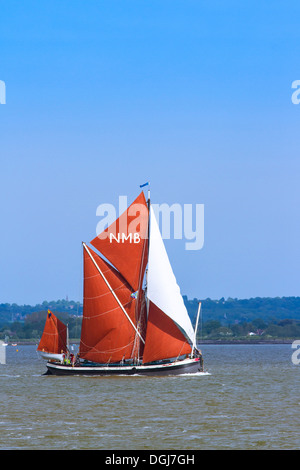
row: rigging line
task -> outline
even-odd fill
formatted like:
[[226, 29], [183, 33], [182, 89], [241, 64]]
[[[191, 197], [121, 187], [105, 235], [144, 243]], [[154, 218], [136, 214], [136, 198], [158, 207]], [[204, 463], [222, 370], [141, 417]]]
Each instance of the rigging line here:
[[60, 338], [62, 336], [58, 334], [60, 333], [55, 333], [43, 332], [43, 333], [46, 337], [47, 335], [50, 336], [55, 336], [56, 338], [57, 334]]
[[132, 344], [133, 340], [126, 345], [122, 346], [118, 348], [115, 348], [104, 350], [97, 349], [95, 346], [90, 346], [87, 344], [83, 342], [81, 342], [83, 346], [85, 346], [88, 350], [88, 351], [85, 352], [91, 352], [90, 350], [93, 349], [93, 352], [91, 353], [99, 353], [103, 354], [110, 353], [118, 352], [129, 347]]
[[[110, 313], [115, 312], [113, 311], [118, 310], [119, 306], [118, 306], [114, 308], [104, 312], [100, 313], [96, 315], [90, 316], [84, 315], [84, 320], [89, 320], [97, 318]], [[89, 299], [87, 300], [93, 299], [98, 297], [88, 298], [84, 297], [84, 299]], [[124, 307], [129, 304], [130, 304], [131, 301], [124, 304]]]
[[90, 300], [100, 298], [109, 294], [111, 292], [105, 292], [105, 293], [100, 295], [91, 297], [83, 296], [83, 299], [86, 300]]
[[[86, 276], [85, 275], [84, 280], [88, 280], [93, 278], [101, 276], [99, 272], [94, 275], [90, 276]], [[122, 283], [114, 289], [113, 290], [115, 291], [120, 289], [124, 287], [127, 288], [128, 288], [125, 282]], [[110, 273], [111, 271], [109, 270], [105, 270], [107, 271], [102, 271], [104, 275], [106, 272]], [[132, 288], [128, 290], [131, 290], [133, 293], [133, 289]], [[107, 294], [102, 294], [105, 295]]]
[[[100, 298], [109, 294], [111, 293], [108, 291], [103, 294], [102, 294], [95, 296], [91, 297], [83, 296], [83, 299], [89, 300], [93, 299]], [[132, 300], [130, 300], [124, 304], [124, 306], [129, 304]], [[115, 289], [112, 290], [114, 291], [118, 290], [122, 287], [120, 286]]]
[[176, 362], [178, 359], [182, 354], [183, 347], [187, 344], [189, 344], [187, 340], [184, 342], [183, 343], [179, 352], [178, 356], [176, 358]]
[[[89, 279], [94, 277], [98, 277], [99, 275], [99, 273], [94, 274], [96, 275], [89, 276], [85, 276], [85, 279]], [[102, 271], [103, 273], [104, 274], [112, 272], [112, 270], [111, 269], [107, 269]]]
[[[89, 297], [83, 297], [83, 299], [87, 301], [97, 299], [103, 297], [103, 295], [106, 295], [110, 293], [108, 291], [107, 293], [99, 296]], [[129, 301], [124, 303], [123, 306], [124, 308], [131, 304], [133, 300], [131, 298]], [[119, 307], [115, 307], [115, 308], [108, 311], [102, 313], [106, 313], [109, 312], [113, 310], [115, 310]], [[98, 315], [94, 315], [95, 318]]]
[[94, 351], [89, 350], [88, 352], [92, 354], [115, 354], [121, 352], [129, 347], [132, 344], [129, 344], [118, 348], [114, 348], [105, 350], [100, 350], [96, 348], [92, 348], [93, 350]]
[[118, 306], [112, 309], [98, 314], [93, 316], [88, 316], [84, 315], [84, 320], [92, 320], [96, 318], [100, 317], [104, 315], [109, 314], [117, 310], [118, 310], [119, 307]]
[[98, 270], [102, 277], [105, 282], [113, 295], [115, 299], [121, 308], [123, 312], [126, 316], [129, 321], [135, 330], [138, 334], [140, 338], [143, 342], [145, 345], [145, 341], [144, 340], [138, 331], [136, 327], [127, 313], [119, 299], [115, 293], [104, 275], [94, 259], [85, 243], [82, 244], [89, 255], [93, 262], [95, 266]]
[[99, 273], [94, 274], [96, 275], [89, 276], [85, 276], [84, 279], [85, 280], [91, 279], [97, 277], [99, 277]]
[[91, 316], [84, 315], [84, 320], [93, 320], [104, 315], [110, 314], [115, 311], [118, 310], [119, 306], [116, 307], [112, 309], [95, 315]]
[[[105, 270], [102, 270], [103, 274], [107, 273], [108, 272], [112, 272], [116, 275], [120, 275], [122, 276], [118, 269], [107, 259], [96, 249], [95, 253], [101, 260], [103, 262], [107, 264], [107, 266]], [[128, 284], [128, 283], [125, 279], [124, 285]], [[94, 246], [93, 248], [95, 249]], [[83, 241], [82, 243], [84, 243]]]

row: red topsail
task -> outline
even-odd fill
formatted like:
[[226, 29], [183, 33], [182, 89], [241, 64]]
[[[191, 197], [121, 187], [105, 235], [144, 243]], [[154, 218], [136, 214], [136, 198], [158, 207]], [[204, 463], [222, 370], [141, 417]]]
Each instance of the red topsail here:
[[146, 251], [148, 231], [148, 225], [149, 211], [143, 191], [136, 199], [121, 216], [104, 231], [92, 240], [91, 243], [103, 256], [109, 260], [136, 292], [138, 290], [140, 282], [140, 277], [144, 277], [143, 276], [147, 262]]

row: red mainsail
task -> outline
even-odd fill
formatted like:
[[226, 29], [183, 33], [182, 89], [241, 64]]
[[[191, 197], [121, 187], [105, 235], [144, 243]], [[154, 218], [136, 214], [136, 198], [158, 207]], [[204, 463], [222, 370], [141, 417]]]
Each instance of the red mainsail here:
[[135, 325], [135, 300], [131, 295], [133, 291], [131, 287], [121, 275], [110, 265], [93, 251], [89, 248], [84, 248], [84, 283], [83, 316], [80, 347], [80, 357], [95, 362], [103, 363], [120, 361], [131, 357], [135, 335], [135, 330], [128, 318], [128, 316]]
[[37, 350], [49, 353], [58, 354], [65, 353], [67, 350], [67, 329], [66, 325], [62, 322], [49, 310], [48, 311], [46, 321], [43, 333], [38, 346]]

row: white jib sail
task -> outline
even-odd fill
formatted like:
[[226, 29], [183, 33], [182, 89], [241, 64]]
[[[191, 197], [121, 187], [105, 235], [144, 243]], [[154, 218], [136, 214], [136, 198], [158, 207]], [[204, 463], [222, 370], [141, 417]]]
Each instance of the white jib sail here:
[[147, 286], [147, 295], [150, 300], [182, 328], [193, 344], [194, 343], [195, 333], [182, 297], [167, 254], [153, 210], [151, 206], [150, 211], [150, 239], [148, 265]]

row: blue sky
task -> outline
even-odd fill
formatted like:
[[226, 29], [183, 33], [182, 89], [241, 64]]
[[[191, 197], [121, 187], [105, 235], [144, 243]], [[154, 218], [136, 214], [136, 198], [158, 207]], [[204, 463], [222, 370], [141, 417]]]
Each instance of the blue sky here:
[[299, 3], [279, 1], [140, 1], [121, 0], [57, 1], [0, 1], [0, 79], [6, 83], [6, 105], [0, 105], [1, 210], [0, 255], [0, 303], [32, 304], [62, 298], [82, 300], [82, 241], [88, 242], [94, 237], [97, 223], [96, 210], [100, 203], [117, 203], [119, 195], [127, 195], [130, 202], [139, 193], [139, 185], [150, 179], [152, 202], [205, 204], [205, 245], [198, 251], [185, 251], [185, 240], [168, 240], [166, 246], [182, 293], [192, 297], [204, 298], [274, 296], [299, 296], [300, 234], [299, 210], [300, 204], [299, 174], [300, 106], [292, 103], [292, 82], [300, 78], [300, 54]]

